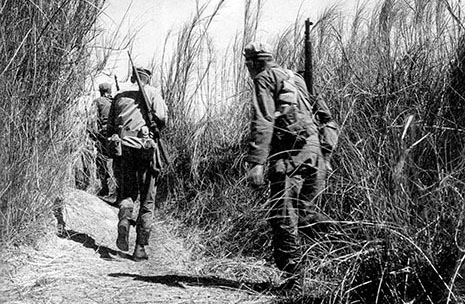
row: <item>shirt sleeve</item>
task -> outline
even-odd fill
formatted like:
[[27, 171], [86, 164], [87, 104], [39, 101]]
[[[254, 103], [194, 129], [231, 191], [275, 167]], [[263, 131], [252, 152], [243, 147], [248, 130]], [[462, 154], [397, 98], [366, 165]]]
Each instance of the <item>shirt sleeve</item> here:
[[252, 102], [251, 140], [250, 138], [248, 157], [246, 159], [249, 163], [260, 164], [264, 165], [269, 155], [271, 142], [273, 133], [274, 119], [275, 105], [273, 97], [271, 80], [270, 82], [264, 77], [259, 77], [254, 80], [255, 92], [255, 97]]
[[168, 111], [167, 110], [167, 106], [163, 98], [162, 97], [160, 89], [158, 88], [151, 87], [150, 92], [150, 96], [152, 103], [152, 111], [156, 116], [158, 120], [162, 125], [161, 127], [162, 127], [166, 124]]

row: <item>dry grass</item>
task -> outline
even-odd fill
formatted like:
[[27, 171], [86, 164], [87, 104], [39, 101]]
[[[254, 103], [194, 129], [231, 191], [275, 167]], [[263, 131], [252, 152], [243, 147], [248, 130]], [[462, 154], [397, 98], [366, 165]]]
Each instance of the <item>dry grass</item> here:
[[3, 89], [5, 102], [0, 106], [1, 135], [0, 139], [3, 143], [0, 153], [0, 162], [2, 169], [0, 175], [0, 238], [2, 243], [27, 242], [33, 240], [40, 229], [41, 218], [48, 216], [53, 198], [68, 181], [68, 164], [74, 159], [76, 147], [80, 147], [85, 135], [81, 128], [82, 123], [70, 116], [78, 98], [85, 89], [85, 80], [88, 73], [87, 59], [89, 54], [88, 46], [96, 33], [93, 24], [100, 11], [101, 1], [28, 1], [22, 2], [6, 1], [2, 7], [1, 33], [8, 33], [8, 37], [2, 35], [0, 60], [3, 68], [0, 74], [0, 85]]
[[[328, 102], [343, 131], [333, 161], [334, 171], [324, 195], [323, 211], [341, 223], [341, 229], [302, 246], [310, 284], [316, 296], [324, 296], [330, 303], [397, 303], [413, 301], [424, 303], [452, 303], [459, 300], [463, 257], [463, 196], [464, 187], [463, 130], [464, 63], [462, 10], [455, 2], [439, 1], [385, 0], [371, 11], [361, 4], [352, 17], [345, 16], [334, 7], [328, 9], [317, 19], [310, 35], [314, 46], [315, 91]], [[183, 221], [177, 231], [194, 228], [195, 234], [184, 234], [195, 246], [196, 253], [223, 258], [236, 258], [238, 262], [229, 261], [208, 263], [197, 271], [224, 272], [236, 278], [247, 272], [241, 265], [241, 259], [255, 258], [259, 269], [263, 259], [271, 264], [270, 237], [266, 220], [267, 209], [266, 188], [251, 191], [245, 183], [243, 161], [246, 149], [248, 130], [248, 101], [253, 93], [240, 53], [244, 44], [256, 38], [256, 30], [260, 20], [261, 2], [246, 1], [244, 32], [235, 37], [226, 53], [218, 55], [208, 34], [209, 26], [225, 2], [220, 0], [213, 7], [201, 6], [175, 37], [175, 54], [165, 53], [160, 65], [162, 90], [170, 111], [170, 121], [165, 134], [173, 160], [164, 177], [164, 184], [169, 190], [167, 201], [162, 206], [162, 211]], [[0, 174], [0, 196], [2, 241], [10, 243], [34, 236], [36, 229], [32, 229], [50, 209], [50, 200], [64, 183], [70, 183], [70, 163], [79, 161], [85, 150], [83, 126], [70, 112], [77, 97], [84, 88], [83, 75], [88, 71], [86, 43], [94, 37], [92, 22], [98, 13], [99, 1], [37, 3], [29, 0], [1, 20], [2, 33], [13, 32], [14, 37], [2, 37], [0, 83], [10, 102], [0, 105], [1, 131], [0, 163], [5, 169]], [[298, 20], [274, 38], [275, 54], [279, 63], [296, 70], [303, 68], [303, 20]], [[257, 271], [257, 276], [275, 276]], [[51, 10], [39, 9], [40, 5], [48, 5]], [[69, 29], [57, 31], [59, 25]], [[206, 16], [209, 7], [213, 13]], [[78, 15], [90, 18], [73, 18]]]
[[[333, 164], [336, 169], [329, 179], [330, 183], [324, 195], [323, 211], [342, 224], [342, 231], [329, 235], [327, 240], [303, 247], [309, 264], [308, 270], [311, 277], [320, 280], [320, 294], [330, 294], [327, 301], [348, 303], [356, 300], [373, 303], [387, 303], [416, 300], [424, 303], [451, 302], [457, 299], [454, 289], [462, 259], [458, 245], [463, 243], [460, 232], [462, 213], [461, 203], [463, 161], [460, 114], [461, 110], [462, 54], [457, 52], [461, 35], [460, 7], [440, 1], [384, 1], [371, 11], [361, 4], [352, 17], [344, 16], [334, 7], [328, 9], [316, 20], [311, 34], [314, 47], [316, 92], [328, 102], [343, 131]], [[173, 209], [186, 223], [204, 227], [202, 250], [212, 255], [226, 257], [248, 255], [269, 259], [269, 234], [266, 223], [267, 204], [263, 199], [267, 189], [255, 193], [246, 187], [242, 163], [248, 124], [247, 108], [237, 112], [237, 104], [243, 105], [252, 92], [248, 81], [234, 81], [237, 100], [234, 106], [223, 108], [221, 114], [208, 115], [187, 129], [176, 127], [184, 124], [175, 120], [169, 134], [184, 144], [183, 154], [176, 157], [177, 164], [172, 177], [175, 185], [173, 197], [177, 203]], [[278, 62], [297, 71], [303, 68], [303, 20], [298, 20], [279, 34], [273, 44]], [[259, 12], [252, 12], [251, 2], [247, 7], [252, 20], [246, 18], [246, 36], [234, 40], [234, 63], [228, 66], [241, 67], [241, 56], [237, 53], [246, 41], [253, 39]], [[221, 79], [239, 79], [247, 75], [235, 73]], [[236, 128], [230, 128], [228, 117], [234, 119]]]

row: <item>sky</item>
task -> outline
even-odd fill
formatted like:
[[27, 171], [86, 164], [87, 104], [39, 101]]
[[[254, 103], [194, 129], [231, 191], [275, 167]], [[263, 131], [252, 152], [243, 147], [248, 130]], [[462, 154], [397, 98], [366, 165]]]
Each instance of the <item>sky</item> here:
[[[209, 8], [213, 8], [219, 0], [107, 0], [99, 21], [100, 27], [104, 29], [106, 36], [114, 36], [117, 28], [120, 37], [130, 34], [135, 36], [132, 51], [132, 56], [136, 65], [143, 66], [149, 66], [152, 60], [160, 60], [166, 35], [171, 31], [175, 35], [177, 30], [196, 12], [196, 5], [201, 5], [209, 2]], [[262, 0], [262, 14], [257, 34], [260, 39], [265, 41], [270, 40], [294, 22], [299, 15], [314, 20], [328, 7], [336, 5], [343, 11], [349, 12], [354, 10], [359, 2], [372, 0]], [[237, 31], [242, 31], [244, 12], [244, 0], [225, 0], [209, 31], [216, 49], [220, 51], [229, 45]], [[107, 74], [119, 74], [118, 78], [124, 78], [127, 73], [127, 52], [115, 52], [110, 60], [116, 68], [111, 69]], [[120, 62], [126, 62], [125, 66]]]

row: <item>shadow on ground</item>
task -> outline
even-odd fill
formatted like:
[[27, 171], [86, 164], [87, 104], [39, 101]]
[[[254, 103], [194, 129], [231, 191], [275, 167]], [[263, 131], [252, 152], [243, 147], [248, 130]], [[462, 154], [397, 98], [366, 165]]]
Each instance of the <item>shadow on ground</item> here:
[[115, 277], [132, 277], [136, 280], [145, 282], [163, 284], [168, 286], [185, 288], [185, 285], [189, 285], [209, 287], [216, 287], [220, 288], [224, 287], [259, 292], [266, 292], [272, 290], [273, 287], [271, 282], [263, 282], [259, 283], [253, 282], [242, 282], [214, 277], [205, 277], [181, 275], [165, 275], [145, 276], [136, 274], [120, 273], [112, 273], [108, 276]]
[[86, 234], [74, 231], [75, 230], [64, 230], [60, 232], [59, 231], [58, 236], [62, 238], [69, 239], [78, 243], [81, 243], [84, 247], [89, 248], [95, 250], [99, 254], [101, 259], [108, 260], [113, 260], [113, 256], [119, 256], [119, 257], [132, 260], [132, 256], [128, 254], [103, 246], [97, 245], [94, 239], [90, 236]]
[[325, 298], [315, 297], [304, 295], [289, 296], [276, 291], [276, 287], [270, 282], [263, 282], [259, 283], [253, 282], [242, 282], [214, 277], [205, 277], [181, 275], [163, 275], [145, 276], [136, 274], [122, 273], [110, 273], [109, 277], [132, 277], [134, 280], [165, 285], [172, 287], [186, 288], [186, 285], [195, 286], [226, 288], [231, 288], [251, 292], [256, 292], [270, 295], [279, 296], [271, 303], [276, 304], [323, 304], [328, 303]]

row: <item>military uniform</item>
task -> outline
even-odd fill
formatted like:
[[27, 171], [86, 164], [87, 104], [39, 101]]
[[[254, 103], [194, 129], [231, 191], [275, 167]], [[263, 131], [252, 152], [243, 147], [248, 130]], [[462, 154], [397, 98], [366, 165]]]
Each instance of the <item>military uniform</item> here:
[[[140, 208], [136, 223], [136, 230], [137, 234], [136, 245], [144, 246], [148, 244], [153, 218], [156, 190], [156, 185], [161, 166], [157, 142], [147, 124], [147, 114], [144, 100], [137, 84], [134, 84], [126, 90], [116, 95], [110, 109], [108, 124], [108, 136], [117, 137], [121, 142], [121, 156], [114, 156], [114, 167], [118, 188], [117, 200], [119, 204], [119, 239], [122, 232], [126, 238], [126, 244], [118, 239], [118, 247], [123, 250], [127, 250], [127, 231], [120, 230], [129, 229], [128, 223], [131, 219], [135, 201], [139, 194]], [[144, 88], [151, 111], [157, 115], [159, 121], [165, 121], [167, 112], [166, 105], [159, 91], [152, 86], [146, 85]]]
[[111, 165], [108, 158], [108, 140], [107, 127], [108, 117], [111, 105], [111, 99], [109, 94], [111, 94], [111, 86], [107, 83], [103, 83], [99, 85], [101, 96], [93, 100], [92, 106], [91, 123], [91, 136], [93, 137], [97, 151], [96, 165], [97, 169], [97, 177], [101, 183], [101, 188], [98, 195], [104, 196], [109, 194], [109, 190], [108, 181], [110, 177], [109, 169]]
[[[287, 111], [296, 103], [296, 86], [302, 86], [306, 88], [304, 80], [300, 77], [270, 61], [264, 68], [255, 75], [251, 74], [253, 80], [256, 98], [253, 99], [251, 130], [251, 137], [248, 155], [246, 161], [254, 166], [269, 163], [270, 199], [270, 210], [269, 221], [272, 228], [273, 236], [274, 257], [277, 267], [282, 270], [293, 274], [299, 272], [300, 256], [298, 242], [298, 231], [311, 234], [312, 230], [311, 225], [329, 219], [318, 211], [316, 205], [319, 195], [325, 187], [326, 167], [319, 141], [318, 130], [312, 116], [312, 109], [299, 109], [304, 128], [303, 136], [290, 136], [286, 124]], [[294, 81], [294, 91], [289, 89], [285, 82]], [[303, 98], [310, 104], [308, 93]], [[331, 116], [329, 112], [323, 114]]]

